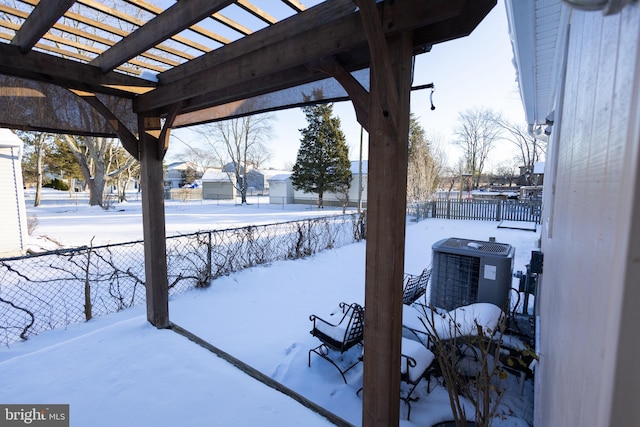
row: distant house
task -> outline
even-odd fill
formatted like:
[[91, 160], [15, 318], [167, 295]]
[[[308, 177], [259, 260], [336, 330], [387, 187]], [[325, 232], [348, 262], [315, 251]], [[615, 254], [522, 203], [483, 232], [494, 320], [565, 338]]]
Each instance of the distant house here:
[[[249, 164], [246, 169], [247, 189], [247, 194], [252, 195], [259, 194], [257, 195], [266, 194], [269, 192], [269, 179], [276, 175], [289, 173], [288, 171], [284, 171], [271, 169], [258, 169], [254, 168]], [[228, 163], [223, 167], [222, 171], [228, 173], [235, 173], [235, 163]], [[241, 166], [240, 171], [241, 176], [245, 173], [245, 168]]]
[[164, 179], [164, 184], [166, 189], [175, 188], [182, 188], [185, 184], [189, 184], [192, 182], [187, 182], [187, 176], [189, 171], [193, 171], [195, 176], [197, 173], [197, 167], [194, 163], [190, 162], [175, 162], [166, 166], [166, 169]]
[[235, 174], [230, 172], [224, 172], [219, 169], [207, 169], [201, 178], [202, 184], [202, 198], [210, 200], [226, 200], [233, 199], [237, 196]]
[[[301, 190], [294, 190], [289, 178], [290, 174], [285, 174], [277, 175], [268, 180], [270, 187], [270, 203], [276, 203], [313, 204], [317, 202], [317, 194], [313, 193], [306, 193]], [[352, 177], [351, 186], [348, 193], [348, 206], [357, 206], [359, 198], [358, 196], [360, 185], [360, 166], [358, 161], [351, 161], [351, 167]], [[323, 195], [323, 202], [325, 206], [342, 206], [345, 200], [344, 195], [329, 192]], [[362, 196], [363, 206], [366, 207], [367, 193], [368, 161], [362, 161]]]
[[2, 218], [0, 228], [2, 235], [0, 242], [0, 257], [23, 255], [28, 237], [27, 222], [24, 198], [21, 162], [23, 143], [13, 132], [7, 129], [0, 129], [0, 218]]

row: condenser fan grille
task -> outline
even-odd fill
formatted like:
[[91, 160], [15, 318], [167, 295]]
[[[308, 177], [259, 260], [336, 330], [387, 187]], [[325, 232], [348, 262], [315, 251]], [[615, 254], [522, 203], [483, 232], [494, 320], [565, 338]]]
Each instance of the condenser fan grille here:
[[474, 251], [488, 253], [504, 255], [508, 255], [511, 249], [511, 245], [493, 242], [484, 242], [472, 240], [456, 238], [451, 238], [442, 243], [442, 247], [459, 248], [463, 248]]

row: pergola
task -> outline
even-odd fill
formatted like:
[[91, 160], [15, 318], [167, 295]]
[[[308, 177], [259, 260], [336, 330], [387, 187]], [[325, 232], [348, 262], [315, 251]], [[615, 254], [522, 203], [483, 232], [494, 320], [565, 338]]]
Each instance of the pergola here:
[[118, 137], [126, 150], [141, 162], [145, 265], [148, 321], [160, 329], [169, 325], [162, 159], [167, 149], [170, 129], [255, 113], [347, 98], [353, 102], [358, 121], [369, 133], [369, 181], [366, 259], [363, 426], [398, 425], [399, 415], [401, 311], [404, 258], [406, 182], [409, 110], [413, 55], [428, 52], [433, 44], [468, 35], [495, 5], [495, 0], [333, 0], [308, 2], [304, 0], [157, 0], [3, 0], [0, 6], [0, 126], [17, 129]]

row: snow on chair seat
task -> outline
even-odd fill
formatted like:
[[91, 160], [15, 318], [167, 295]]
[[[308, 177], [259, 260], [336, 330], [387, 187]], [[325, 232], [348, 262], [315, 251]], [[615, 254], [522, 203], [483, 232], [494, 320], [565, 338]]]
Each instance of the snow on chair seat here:
[[351, 365], [343, 369], [329, 357], [330, 349], [341, 354], [347, 351], [352, 347], [361, 343], [363, 338], [364, 310], [359, 304], [355, 303], [348, 305], [342, 301], [337, 311], [329, 315], [326, 320], [316, 315], [311, 315], [310, 319], [313, 323], [313, 327], [310, 333], [322, 342], [318, 347], [309, 350], [308, 365], [310, 368], [311, 360], [311, 352], [315, 353], [335, 366], [341, 374], [345, 383], [347, 383], [345, 373], [356, 365], [361, 360], [359, 359]]
[[401, 381], [406, 382], [412, 386], [406, 396], [401, 398], [408, 405], [408, 412], [407, 419], [410, 418], [411, 407], [410, 402], [412, 393], [424, 377], [428, 383], [427, 388], [429, 391], [430, 385], [431, 366], [436, 356], [421, 343], [407, 338], [402, 338], [401, 347]]

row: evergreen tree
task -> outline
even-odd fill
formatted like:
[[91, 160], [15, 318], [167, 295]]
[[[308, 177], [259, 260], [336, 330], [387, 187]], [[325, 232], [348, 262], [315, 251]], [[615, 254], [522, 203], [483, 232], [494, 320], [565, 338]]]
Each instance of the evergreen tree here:
[[302, 108], [309, 124], [307, 128], [299, 130], [302, 134], [301, 145], [298, 152], [291, 179], [294, 189], [318, 194], [318, 207], [323, 208], [323, 196], [327, 191], [342, 194], [347, 192], [350, 186], [352, 177], [345, 138], [340, 126], [340, 118], [332, 117], [333, 109], [332, 103]]

